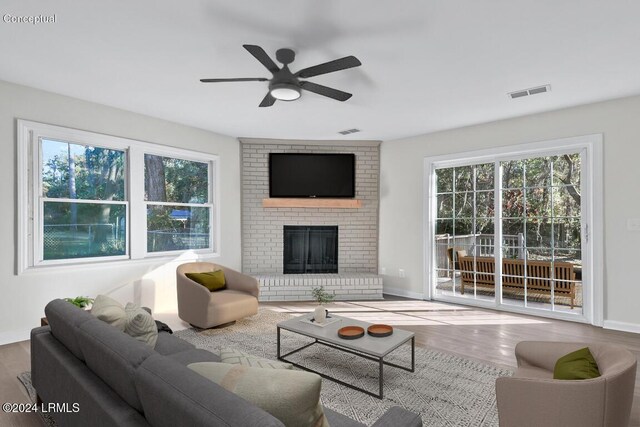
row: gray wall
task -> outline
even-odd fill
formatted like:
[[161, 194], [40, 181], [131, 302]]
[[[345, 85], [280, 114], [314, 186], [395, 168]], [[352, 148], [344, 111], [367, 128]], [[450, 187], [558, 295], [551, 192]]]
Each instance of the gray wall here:
[[0, 234], [5, 242], [0, 247], [0, 266], [2, 294], [0, 301], [0, 344], [27, 339], [31, 328], [39, 325], [46, 303], [55, 298], [72, 297], [80, 295], [94, 296], [100, 293], [109, 294], [121, 302], [132, 301], [151, 307], [156, 312], [177, 311], [175, 284], [175, 266], [194, 256], [188, 254], [167, 258], [48, 268], [16, 275], [15, 250], [16, 234], [16, 122], [18, 118], [112, 135], [220, 155], [220, 176], [221, 234], [220, 257], [214, 261], [235, 268], [240, 268], [240, 218], [239, 147], [236, 139], [206, 131], [76, 99], [0, 81], [0, 139], [4, 153], [0, 158], [0, 171], [1, 177], [0, 198], [5, 203], [0, 222]]
[[[381, 200], [380, 267], [385, 269], [384, 285], [385, 291], [419, 298], [423, 292], [423, 240], [422, 236], [423, 208], [423, 161], [425, 157], [567, 137], [602, 133], [604, 137], [604, 258], [596, 261], [604, 263], [604, 311], [605, 327], [640, 332], [640, 288], [637, 276], [638, 253], [640, 246], [640, 233], [626, 230], [627, 218], [640, 218], [640, 198], [638, 194], [640, 171], [638, 164], [640, 156], [640, 97], [625, 98], [473, 126], [383, 143], [381, 147]], [[404, 269], [407, 275], [401, 279], [398, 269]]]
[[[241, 139], [242, 201], [242, 257], [243, 271], [247, 273], [270, 273], [281, 274], [283, 269], [283, 225], [339, 225], [339, 273], [359, 272], [364, 273], [377, 273], [378, 247], [379, 169], [379, 142], [359, 142], [339, 141], [327, 142]], [[262, 200], [269, 197], [268, 174], [268, 156], [270, 152], [291, 152], [298, 153], [325, 152], [356, 153], [356, 198], [362, 200], [362, 207], [358, 209], [314, 208], [262, 208]]]

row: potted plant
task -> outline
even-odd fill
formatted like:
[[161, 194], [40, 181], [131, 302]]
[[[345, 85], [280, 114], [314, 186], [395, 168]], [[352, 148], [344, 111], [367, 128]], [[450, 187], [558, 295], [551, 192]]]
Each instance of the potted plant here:
[[74, 298], [64, 298], [64, 300], [82, 309], [86, 310], [90, 309], [95, 299], [83, 296], [78, 296]]
[[322, 305], [332, 302], [335, 297], [335, 295], [328, 293], [330, 292], [325, 291], [323, 286], [312, 289], [312, 297], [317, 301], [319, 305], [315, 308], [314, 313], [314, 320], [319, 323], [324, 323], [328, 312]]

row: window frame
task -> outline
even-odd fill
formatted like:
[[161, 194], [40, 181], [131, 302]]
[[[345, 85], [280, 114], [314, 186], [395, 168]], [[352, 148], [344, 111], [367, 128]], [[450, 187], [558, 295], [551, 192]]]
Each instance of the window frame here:
[[[84, 142], [67, 139], [54, 138], [43, 135], [39, 135], [29, 142], [34, 153], [38, 150], [37, 156], [33, 156], [33, 171], [34, 175], [31, 198], [35, 209], [33, 217], [33, 253], [34, 267], [36, 264], [35, 260], [40, 260], [37, 264], [38, 266], [61, 265], [68, 264], [72, 261], [76, 263], [81, 260], [85, 262], [98, 262], [112, 260], [122, 260], [129, 259], [130, 253], [130, 235], [128, 226], [125, 235], [125, 254], [99, 257], [90, 257], [44, 260], [44, 221], [40, 221], [44, 215], [44, 204], [48, 201], [57, 202], [124, 205], [126, 212], [126, 224], [129, 224], [130, 216], [130, 209], [128, 187], [129, 176], [128, 172], [129, 168], [128, 150], [124, 148], [97, 144], [88, 144]], [[125, 154], [124, 193], [124, 198], [120, 201], [85, 199], [55, 198], [50, 198], [43, 195], [42, 166], [42, 139], [79, 145], [88, 145], [96, 147], [121, 151]]]
[[[218, 217], [216, 210], [216, 205], [214, 197], [216, 193], [215, 189], [217, 180], [216, 177], [216, 162], [204, 161], [202, 157], [196, 155], [192, 152], [188, 155], [176, 155], [174, 150], [168, 150], [155, 148], [146, 150], [142, 153], [142, 197], [145, 213], [148, 205], [163, 206], [176, 206], [205, 207], [209, 208], [209, 223], [210, 225], [209, 240], [212, 246], [217, 247], [217, 242], [214, 241], [212, 234], [214, 228], [218, 229], [215, 222]], [[200, 204], [196, 203], [167, 202], [161, 202], [146, 200], [144, 198], [144, 155], [148, 154], [158, 156], [209, 164], [208, 165], [208, 202]], [[145, 214], [144, 239], [144, 258], [154, 258], [173, 255], [189, 251], [198, 254], [204, 254], [211, 253], [212, 249], [196, 249], [165, 251], [149, 252], [147, 244], [147, 233], [148, 231], [146, 222], [147, 218]], [[217, 230], [214, 236], [220, 236]]]
[[[424, 157], [423, 206], [423, 282], [424, 298], [430, 300], [434, 299], [495, 309], [594, 324], [598, 326], [602, 325], [604, 308], [603, 271], [602, 263], [591, 261], [603, 259], [603, 138], [602, 133], [544, 141], [429, 157]], [[458, 167], [486, 163], [493, 163], [508, 160], [521, 160], [538, 156], [553, 156], [577, 151], [582, 152], [582, 179], [586, 194], [582, 211], [584, 222], [582, 230], [582, 241], [588, 242], [586, 249], [582, 254], [583, 262], [583, 277], [590, 281], [590, 289], [583, 289], [584, 306], [582, 315], [567, 314], [508, 305], [502, 303], [501, 294], [496, 293], [495, 302], [484, 303], [482, 301], [435, 295], [436, 275], [435, 254], [432, 247], [435, 235], [437, 198], [436, 191], [436, 169], [448, 167]], [[501, 213], [501, 197], [495, 199], [496, 207], [494, 224], [496, 241], [502, 241], [502, 228], [497, 226]], [[494, 192], [501, 189], [501, 168], [495, 172]], [[496, 262], [496, 277], [501, 276], [501, 264]]]
[[[30, 271], [41, 271], [45, 269], [119, 262], [131, 263], [135, 261], [156, 260], [189, 253], [194, 259], [220, 257], [220, 205], [218, 201], [219, 189], [219, 155], [177, 148], [115, 136], [18, 119], [17, 127], [17, 273], [21, 274]], [[127, 212], [126, 248], [125, 255], [49, 260], [43, 260], [43, 205], [41, 160], [42, 156], [42, 139], [47, 139], [124, 151], [126, 156], [125, 177], [125, 196], [123, 201]], [[151, 154], [196, 161], [208, 164], [208, 191], [209, 203], [202, 205], [210, 208], [210, 247], [206, 249], [147, 252], [147, 231], [146, 202], [144, 198], [144, 154]], [[109, 203], [111, 201], [95, 201]]]

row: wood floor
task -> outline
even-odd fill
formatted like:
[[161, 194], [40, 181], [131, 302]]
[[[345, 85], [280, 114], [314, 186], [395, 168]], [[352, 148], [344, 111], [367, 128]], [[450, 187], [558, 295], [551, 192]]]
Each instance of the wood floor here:
[[[608, 342], [626, 346], [640, 361], [640, 335], [629, 333], [606, 330], [588, 325], [434, 302], [410, 300], [388, 296], [384, 301], [338, 302], [326, 306], [330, 311], [371, 322], [382, 322], [415, 332], [417, 345], [452, 353], [505, 367], [515, 367], [514, 347], [520, 340], [535, 340], [591, 342]], [[26, 393], [16, 377], [19, 373], [30, 369], [29, 341], [0, 346], [0, 402], [29, 402]], [[38, 414], [10, 414], [0, 413], [0, 426], [42, 426]], [[316, 306], [308, 302], [273, 302], [260, 304], [270, 309], [294, 314], [310, 311]], [[640, 427], [640, 371], [637, 378], [630, 426]], [[186, 327], [175, 313], [158, 313], [157, 317], [176, 330]]]
[[[18, 373], [30, 370], [30, 354], [29, 341], [0, 346], [0, 403], [10, 402], [13, 403], [30, 403], [28, 396], [24, 388], [17, 378]], [[9, 413], [0, 412], [0, 426], [5, 427], [19, 427], [42, 426], [44, 425], [39, 415], [32, 413], [31, 414]]]
[[[399, 328], [413, 331], [416, 335], [416, 345], [452, 353], [497, 365], [512, 368], [516, 366], [514, 351], [515, 346], [518, 342], [528, 340], [578, 342], [605, 342], [618, 344], [628, 348], [640, 362], [640, 334], [613, 331], [583, 324], [495, 311], [429, 301], [421, 301], [389, 297], [384, 301], [340, 302], [327, 305], [328, 310], [350, 317], [374, 323], [387, 323]], [[296, 313], [311, 311], [316, 305], [308, 302], [292, 303], [262, 303], [277, 311]], [[636, 427], [640, 426], [640, 369], [636, 377], [636, 384], [630, 426]]]

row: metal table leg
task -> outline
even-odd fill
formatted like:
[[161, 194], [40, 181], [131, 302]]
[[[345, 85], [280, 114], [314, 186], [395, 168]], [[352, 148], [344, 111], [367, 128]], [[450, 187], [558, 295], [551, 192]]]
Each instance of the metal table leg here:
[[378, 397], [379, 399], [383, 399], [383, 371], [384, 363], [383, 358], [379, 358], [379, 393]]
[[414, 335], [411, 339], [411, 371], [409, 372], [415, 372], [415, 337]]

